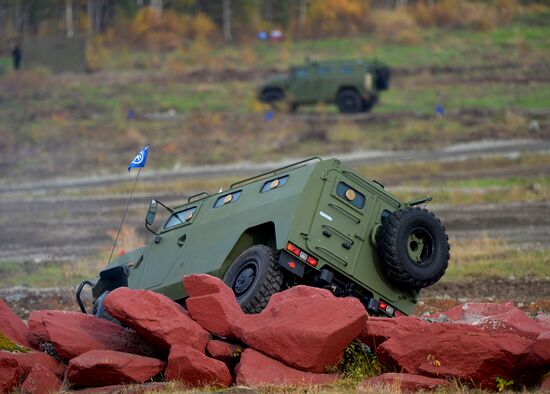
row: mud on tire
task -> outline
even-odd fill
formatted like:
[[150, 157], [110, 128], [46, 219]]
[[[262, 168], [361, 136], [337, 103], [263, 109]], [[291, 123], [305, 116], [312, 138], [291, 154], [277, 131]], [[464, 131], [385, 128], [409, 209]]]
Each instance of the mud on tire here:
[[450, 247], [448, 241], [448, 236], [442, 223], [430, 212], [425, 209], [412, 207], [395, 211], [386, 219], [377, 235], [378, 250], [381, 257], [386, 275], [394, 283], [416, 288], [421, 288], [430, 286], [437, 282], [443, 275], [448, 265]]
[[271, 295], [281, 290], [284, 278], [283, 273], [278, 265], [277, 260], [278, 254], [269, 247], [265, 245], [254, 245], [246, 250], [236, 258], [224, 276], [223, 281], [233, 290], [240, 305], [244, 312], [251, 314], [260, 312], [266, 307]]

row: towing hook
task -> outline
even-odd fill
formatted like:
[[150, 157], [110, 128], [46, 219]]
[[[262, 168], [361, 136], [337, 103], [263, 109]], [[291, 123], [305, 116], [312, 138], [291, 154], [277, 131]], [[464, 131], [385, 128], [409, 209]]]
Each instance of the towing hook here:
[[88, 285], [93, 288], [93, 283], [87, 280], [83, 280], [79, 285], [76, 292], [76, 299], [79, 306], [82, 312], [82, 313], [86, 314], [88, 313], [81, 299], [81, 293], [84, 287], [84, 286]]

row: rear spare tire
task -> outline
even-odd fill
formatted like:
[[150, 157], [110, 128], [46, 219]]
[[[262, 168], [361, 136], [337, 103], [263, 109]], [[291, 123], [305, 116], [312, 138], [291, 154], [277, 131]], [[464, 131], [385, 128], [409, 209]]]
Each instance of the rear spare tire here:
[[283, 273], [277, 263], [276, 254], [270, 247], [263, 245], [254, 245], [246, 250], [236, 258], [224, 276], [223, 280], [235, 293], [237, 300], [244, 312], [249, 313], [258, 313], [266, 307], [271, 295], [281, 290], [283, 279]]
[[386, 219], [377, 235], [378, 250], [382, 260], [384, 269], [388, 278], [393, 282], [415, 288], [423, 288], [435, 284], [443, 275], [448, 265], [450, 247], [445, 229], [439, 219], [426, 209], [409, 207], [395, 211]]

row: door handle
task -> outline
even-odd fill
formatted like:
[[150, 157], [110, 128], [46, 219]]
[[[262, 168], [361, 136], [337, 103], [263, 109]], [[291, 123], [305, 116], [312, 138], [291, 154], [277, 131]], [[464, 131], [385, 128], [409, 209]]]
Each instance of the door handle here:
[[182, 235], [179, 239], [178, 237], [177, 244], [180, 248], [181, 247], [183, 246], [186, 240], [186, 234]]

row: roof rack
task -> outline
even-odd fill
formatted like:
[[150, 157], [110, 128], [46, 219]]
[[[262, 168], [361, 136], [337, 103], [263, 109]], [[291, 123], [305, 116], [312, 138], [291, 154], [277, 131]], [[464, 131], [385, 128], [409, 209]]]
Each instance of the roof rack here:
[[232, 184], [229, 189], [232, 189], [238, 185], [241, 185], [249, 183], [253, 180], [264, 177], [265, 176], [273, 174], [276, 174], [281, 171], [289, 169], [296, 166], [313, 160], [317, 160], [322, 161], [321, 157], [316, 156], [297, 162], [293, 163], [289, 165], [285, 166], [251, 177], [242, 180]]

